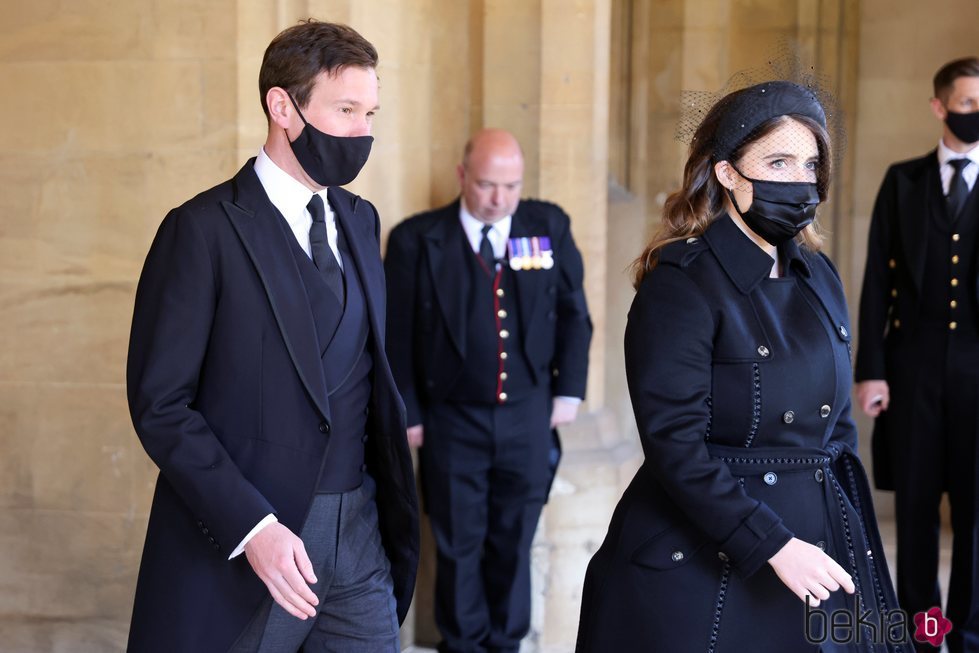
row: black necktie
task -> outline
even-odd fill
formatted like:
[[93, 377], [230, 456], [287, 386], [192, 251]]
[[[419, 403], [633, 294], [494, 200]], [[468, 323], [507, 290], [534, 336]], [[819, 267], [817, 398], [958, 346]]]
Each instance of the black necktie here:
[[488, 234], [492, 227], [491, 225], [484, 225], [481, 230], [482, 236], [479, 253], [491, 274], [495, 273], [495, 269], [496, 261], [492, 244], [489, 239]]
[[311, 199], [307, 205], [307, 209], [313, 218], [309, 233], [311, 254], [315, 265], [322, 275], [328, 286], [343, 306], [344, 302], [344, 287], [342, 273], [339, 263], [328, 241], [325, 220], [325, 210], [322, 198], [317, 194], [313, 194]]
[[948, 194], [946, 198], [949, 218], [953, 221], [965, 205], [969, 193], [967, 184], [963, 175], [963, 170], [970, 162], [968, 158], [951, 159], [947, 163], [953, 167], [953, 174], [950, 181]]

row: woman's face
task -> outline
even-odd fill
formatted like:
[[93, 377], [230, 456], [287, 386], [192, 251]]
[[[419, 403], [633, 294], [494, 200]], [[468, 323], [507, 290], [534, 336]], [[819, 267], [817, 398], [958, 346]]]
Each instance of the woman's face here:
[[738, 171], [746, 177], [775, 182], [816, 182], [819, 162], [819, 152], [816, 137], [807, 126], [793, 119], [788, 119], [766, 135], [747, 146], [742, 157], [735, 164], [737, 171], [728, 165], [726, 172], [729, 182], [724, 185], [731, 188], [740, 208], [747, 211], [752, 201], [752, 185]]

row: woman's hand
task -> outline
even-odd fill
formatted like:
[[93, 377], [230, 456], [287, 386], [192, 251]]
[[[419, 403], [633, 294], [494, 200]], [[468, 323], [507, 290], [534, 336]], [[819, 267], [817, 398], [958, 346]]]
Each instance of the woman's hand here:
[[781, 581], [802, 600], [806, 601], [806, 595], [811, 597], [809, 604], [813, 607], [817, 607], [821, 601], [829, 598], [831, 592], [843, 588], [847, 593], [854, 594], [855, 588], [851, 576], [834, 560], [817, 547], [796, 538], [793, 538], [768, 561]]

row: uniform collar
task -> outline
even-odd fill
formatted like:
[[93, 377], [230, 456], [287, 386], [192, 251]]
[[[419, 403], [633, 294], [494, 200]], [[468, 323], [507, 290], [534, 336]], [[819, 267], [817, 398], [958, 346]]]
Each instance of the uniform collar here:
[[[705, 240], [725, 271], [742, 293], [748, 294], [764, 279], [769, 277], [774, 260], [741, 231], [728, 214], [725, 213], [713, 221], [703, 235]], [[800, 274], [808, 278], [811, 274], [811, 269], [797, 242], [793, 239], [780, 246], [778, 252], [786, 276]]]

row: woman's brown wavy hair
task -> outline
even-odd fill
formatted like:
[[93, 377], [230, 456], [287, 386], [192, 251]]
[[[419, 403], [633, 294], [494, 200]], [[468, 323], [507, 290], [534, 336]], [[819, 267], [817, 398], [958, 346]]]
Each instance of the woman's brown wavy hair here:
[[[668, 196], [664, 206], [661, 224], [642, 253], [630, 266], [634, 276], [634, 287], [638, 288], [644, 276], [656, 266], [660, 250], [671, 242], [701, 236], [715, 219], [724, 213], [726, 191], [714, 175], [714, 148], [718, 125], [728, 106], [743, 91], [737, 91], [724, 97], [709, 111], [695, 133], [690, 148], [690, 154], [684, 168], [682, 187]], [[772, 118], [762, 123], [734, 152], [730, 160], [737, 163], [751, 144], [773, 131], [787, 120], [793, 119], [807, 126], [816, 138], [819, 155], [817, 167], [817, 184], [820, 200], [825, 201], [832, 168], [829, 138], [825, 129], [815, 120], [802, 115], [788, 114]], [[820, 250], [823, 238], [814, 222], [795, 237], [801, 245], [812, 251]]]

